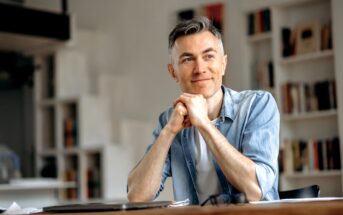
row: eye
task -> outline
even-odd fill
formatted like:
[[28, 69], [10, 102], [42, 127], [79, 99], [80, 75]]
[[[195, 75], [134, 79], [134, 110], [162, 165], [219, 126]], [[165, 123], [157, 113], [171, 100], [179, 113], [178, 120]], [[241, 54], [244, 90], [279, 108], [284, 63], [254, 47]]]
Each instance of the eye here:
[[187, 63], [192, 61], [194, 59], [191, 57], [185, 57], [181, 59], [181, 63]]
[[206, 54], [204, 57], [205, 60], [210, 60], [216, 57], [212, 54]]

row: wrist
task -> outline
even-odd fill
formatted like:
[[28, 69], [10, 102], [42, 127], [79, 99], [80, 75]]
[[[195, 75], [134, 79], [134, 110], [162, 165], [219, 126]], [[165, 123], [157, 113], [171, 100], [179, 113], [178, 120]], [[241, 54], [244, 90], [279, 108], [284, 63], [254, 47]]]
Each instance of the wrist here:
[[200, 123], [197, 125], [196, 126], [198, 129], [203, 130], [207, 130], [211, 128], [212, 126], [213, 128], [213, 123], [208, 119], [209, 120], [205, 120]]
[[167, 137], [174, 138], [179, 131], [174, 130], [176, 129], [169, 128], [171, 127], [167, 125], [161, 130], [161, 134], [159, 134]]

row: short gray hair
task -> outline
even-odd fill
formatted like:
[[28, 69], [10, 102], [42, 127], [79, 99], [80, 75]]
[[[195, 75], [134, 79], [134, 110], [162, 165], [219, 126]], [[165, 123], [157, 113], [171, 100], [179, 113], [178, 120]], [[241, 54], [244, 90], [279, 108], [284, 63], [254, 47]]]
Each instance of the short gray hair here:
[[220, 44], [223, 54], [224, 54], [222, 39], [221, 33], [220, 32], [213, 24], [209, 19], [203, 16], [199, 16], [194, 18], [190, 20], [183, 21], [176, 25], [174, 29], [170, 32], [169, 37], [169, 45], [168, 43], [169, 53], [170, 53], [175, 44], [175, 42], [179, 37], [199, 33], [204, 31], [208, 31], [210, 32], [219, 40]]

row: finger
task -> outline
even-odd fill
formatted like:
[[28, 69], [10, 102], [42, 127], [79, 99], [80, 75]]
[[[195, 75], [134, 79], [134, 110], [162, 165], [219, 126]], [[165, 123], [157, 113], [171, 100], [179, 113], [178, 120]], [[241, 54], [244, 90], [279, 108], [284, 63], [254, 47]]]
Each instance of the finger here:
[[187, 109], [182, 103], [178, 102], [175, 107], [175, 110], [182, 116], [186, 116], [188, 113]]
[[186, 105], [190, 99], [192, 97], [185, 95], [181, 94], [183, 95], [181, 95], [173, 102], [174, 106], [178, 103], [183, 103], [186, 107]]
[[188, 128], [186, 127], [191, 127], [192, 125], [190, 121], [184, 121], [183, 123], [183, 127]]
[[173, 103], [173, 107], [175, 108], [178, 103], [183, 103], [180, 98], [178, 98], [174, 100]]
[[186, 93], [182, 93], [181, 96], [189, 97], [193, 97], [198, 95], [202, 95], [200, 94], [194, 94]]
[[184, 117], [184, 123], [187, 124], [191, 124], [191, 121], [188, 115], [187, 115], [185, 116]]

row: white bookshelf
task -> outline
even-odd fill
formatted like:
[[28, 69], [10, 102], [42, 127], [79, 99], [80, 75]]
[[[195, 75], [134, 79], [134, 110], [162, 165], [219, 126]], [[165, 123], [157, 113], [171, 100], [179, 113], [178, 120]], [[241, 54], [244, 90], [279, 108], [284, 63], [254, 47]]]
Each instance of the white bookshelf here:
[[[273, 64], [274, 62], [273, 55], [271, 54], [272, 48], [272, 41], [273, 29], [268, 29], [270, 28], [264, 29], [262, 26], [258, 31], [256, 28], [254, 33], [250, 32], [246, 39], [247, 43], [246, 49], [247, 51], [247, 56], [249, 64], [248, 68], [250, 76], [250, 86], [254, 89], [262, 89], [270, 92], [274, 95], [274, 88], [270, 85], [269, 80], [269, 74], [260, 74], [263, 73], [268, 73], [267, 65], [269, 62]], [[248, 17], [253, 14], [255, 17], [257, 13], [260, 13], [266, 9], [270, 11], [270, 19], [272, 11], [267, 7], [261, 8], [252, 11], [248, 11], [245, 15]], [[271, 27], [272, 23], [270, 21], [269, 26]]]
[[[312, 139], [326, 141], [335, 137], [343, 137], [342, 129], [343, 125], [341, 108], [340, 103], [343, 98], [338, 91], [341, 89], [342, 82], [336, 74], [343, 69], [337, 65], [336, 61], [343, 57], [337, 55], [337, 48], [335, 44], [341, 44], [336, 42], [338, 36], [334, 33], [336, 29], [332, 29], [333, 44], [333, 48], [323, 50], [320, 47], [316, 50], [308, 53], [300, 54], [295, 54], [285, 57], [282, 56], [283, 49], [281, 28], [285, 27], [290, 28], [293, 32], [301, 23], [318, 22], [322, 26], [330, 21], [333, 28], [342, 28], [333, 24], [340, 21], [333, 18], [337, 16], [337, 10], [332, 9], [340, 2], [333, 0], [301, 0], [299, 1], [280, 1], [280, 3], [267, 3], [257, 8], [251, 8], [247, 11], [244, 10], [246, 26], [245, 31], [248, 29], [248, 15], [269, 7], [271, 14], [271, 31], [253, 34], [253, 35], [244, 32], [247, 38], [243, 44], [244, 56], [247, 60], [242, 68], [249, 70], [250, 78], [250, 87], [254, 88], [271, 91], [277, 101], [281, 117], [280, 142], [280, 150], [286, 150], [291, 147], [284, 144], [290, 144], [288, 140], [302, 140], [307, 141]], [[335, 81], [336, 89], [336, 107], [332, 107], [318, 110], [305, 110], [301, 108], [298, 111], [293, 108], [291, 112], [284, 112], [285, 100], [282, 86], [287, 83], [301, 84], [299, 88], [304, 84], [313, 84], [326, 81]], [[301, 170], [303, 171], [285, 170], [280, 176], [280, 190], [285, 190], [317, 183], [321, 187], [321, 196], [343, 196], [343, 188], [342, 169], [337, 169]], [[274, 89], [259, 88], [259, 83], [255, 83], [261, 79], [256, 79], [256, 61], [262, 60], [269, 59], [274, 63]], [[293, 159], [293, 157], [286, 157], [289, 153], [285, 155], [284, 160]], [[340, 143], [340, 153], [342, 157], [342, 143]], [[341, 158], [340, 165], [342, 167], [342, 160]]]
[[107, 104], [106, 100], [89, 93], [89, 82], [86, 67], [86, 61], [83, 53], [70, 47], [59, 47], [61, 48], [47, 52], [35, 54], [35, 59], [39, 69], [35, 74], [35, 104], [36, 126], [36, 150], [37, 176], [42, 176], [42, 170], [48, 168], [50, 163], [50, 168], [55, 172], [43, 176], [50, 177], [54, 177], [62, 181], [76, 184], [75, 188], [68, 188], [60, 189], [58, 195], [61, 203], [80, 202], [86, 202], [104, 199], [108, 195], [109, 190], [105, 189], [104, 182], [111, 179], [105, 177], [105, 171], [113, 171], [109, 169], [105, 169], [106, 151], [110, 149], [111, 139], [110, 121]]

